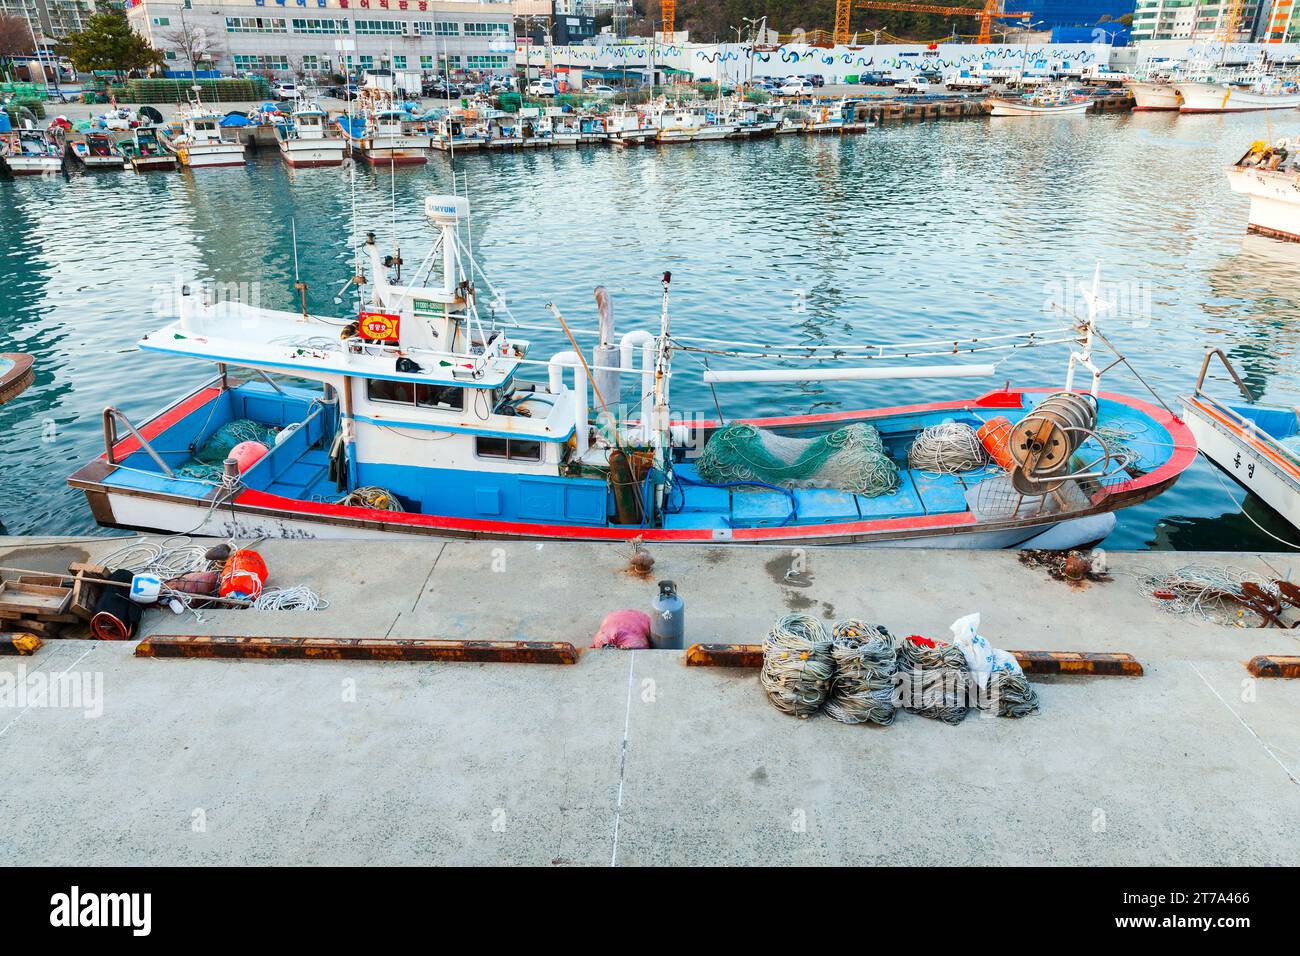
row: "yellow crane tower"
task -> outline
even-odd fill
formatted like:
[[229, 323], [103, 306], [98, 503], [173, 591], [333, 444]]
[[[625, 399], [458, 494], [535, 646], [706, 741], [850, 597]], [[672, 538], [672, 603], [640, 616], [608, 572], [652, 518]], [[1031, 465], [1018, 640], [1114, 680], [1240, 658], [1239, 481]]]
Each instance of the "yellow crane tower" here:
[[[978, 43], [990, 43], [992, 23], [994, 19], [1027, 19], [1032, 15], [1026, 12], [1005, 12], [1003, 0], [985, 0], [983, 7], [965, 7], [880, 0], [837, 0], [834, 38], [835, 44], [846, 44], [850, 36], [850, 17], [852, 8], [938, 14], [946, 16], [970, 16], [979, 18], [980, 24]], [[1232, 0], [1239, 5], [1241, 0]]]

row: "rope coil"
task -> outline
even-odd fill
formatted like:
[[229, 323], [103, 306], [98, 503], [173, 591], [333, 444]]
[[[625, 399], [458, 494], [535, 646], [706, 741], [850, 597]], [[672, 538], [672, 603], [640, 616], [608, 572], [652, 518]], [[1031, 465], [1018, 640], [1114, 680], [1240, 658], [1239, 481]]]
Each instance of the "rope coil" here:
[[925, 472], [941, 474], [955, 474], [970, 471], [983, 466], [988, 460], [988, 456], [975, 429], [964, 423], [949, 421], [921, 429], [908, 452], [909, 467]]
[[933, 647], [916, 643], [911, 637], [897, 643], [898, 670], [902, 678], [903, 705], [906, 710], [917, 715], [941, 720], [950, 724], [960, 723], [969, 712], [969, 670], [964, 653], [957, 645], [935, 642]]
[[834, 664], [831, 653], [831, 640], [821, 622], [807, 615], [793, 614], [782, 617], [767, 634], [763, 642], [764, 657], [760, 675], [760, 682], [770, 702], [780, 711], [802, 719], [814, 715], [825, 702], [834, 670]]
[[831, 654], [834, 664], [834, 673], [824, 711], [831, 718], [846, 724], [875, 723], [881, 725], [893, 724], [897, 710], [894, 701], [894, 687], [897, 659], [893, 638], [884, 627], [850, 619], [835, 624], [832, 630]]

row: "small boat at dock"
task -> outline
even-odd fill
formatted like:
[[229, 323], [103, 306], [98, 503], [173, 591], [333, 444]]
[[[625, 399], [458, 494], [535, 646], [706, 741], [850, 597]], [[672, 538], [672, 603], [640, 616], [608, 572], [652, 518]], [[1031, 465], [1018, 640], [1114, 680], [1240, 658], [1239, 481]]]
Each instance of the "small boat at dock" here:
[[415, 165], [427, 162], [427, 150], [431, 144], [431, 137], [427, 134], [415, 133], [413, 119], [405, 110], [395, 106], [392, 92], [380, 87], [365, 86], [360, 90], [352, 115], [340, 117], [337, 124], [348, 144], [353, 155], [372, 165]]
[[243, 166], [246, 161], [245, 147], [240, 141], [227, 139], [221, 125], [222, 115], [204, 106], [196, 97], [185, 110], [180, 113], [180, 134], [173, 136], [164, 136], [163, 142], [167, 149], [176, 155], [182, 165], [188, 168], [205, 168]]
[[47, 131], [31, 128], [22, 128], [0, 133], [0, 160], [13, 176], [37, 176], [58, 173], [63, 167], [63, 146], [56, 136]]
[[[1272, 406], [1260, 404], [1221, 349], [1208, 348], [1197, 381], [1191, 393], [1180, 398], [1187, 424], [1206, 457], [1245, 489], [1261, 499], [1295, 528], [1300, 529], [1300, 420], [1295, 406]], [[1203, 390], [1210, 362], [1219, 359], [1242, 394], [1244, 402], [1225, 402], [1210, 396]]]
[[488, 132], [481, 120], [477, 110], [453, 110], [433, 120], [431, 128], [431, 145], [434, 149], [446, 152], [483, 149], [487, 144]]
[[174, 170], [178, 168], [179, 162], [176, 155], [167, 150], [156, 126], [146, 125], [137, 127], [118, 139], [118, 147], [133, 170], [137, 172], [162, 171]]
[[282, 159], [288, 166], [296, 168], [329, 167], [342, 165], [347, 144], [341, 137], [331, 135], [327, 112], [319, 106], [313, 103], [306, 104], [292, 112], [285, 122], [276, 125], [276, 134]]
[[989, 96], [984, 102], [985, 109], [994, 117], [1045, 115], [1071, 115], [1085, 113], [1091, 105], [1090, 97], [1074, 94], [1063, 88], [1045, 88], [1017, 97], [1008, 97], [1000, 95]]
[[118, 145], [116, 135], [108, 132], [91, 130], [83, 134], [80, 139], [69, 139], [67, 143], [67, 152], [87, 170], [97, 170], [120, 171], [125, 167], [126, 159]]
[[1264, 75], [1251, 80], [1241, 79], [1218, 82], [1212, 81], [1177, 82], [1176, 87], [1180, 101], [1179, 110], [1183, 113], [1220, 113], [1274, 110], [1290, 110], [1300, 106], [1300, 86], [1293, 80], [1284, 80], [1272, 75]]
[[0, 353], [0, 405], [16, 398], [34, 382], [33, 357], [24, 353]]

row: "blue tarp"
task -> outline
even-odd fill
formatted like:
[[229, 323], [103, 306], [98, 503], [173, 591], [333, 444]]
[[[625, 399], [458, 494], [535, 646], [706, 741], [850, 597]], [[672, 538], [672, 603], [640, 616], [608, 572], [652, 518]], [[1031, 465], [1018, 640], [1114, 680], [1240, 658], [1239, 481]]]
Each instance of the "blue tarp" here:
[[220, 122], [220, 126], [228, 128], [246, 127], [250, 125], [249, 119], [241, 113], [230, 113], [223, 118]]
[[355, 138], [359, 138], [364, 134], [365, 128], [365, 123], [364, 119], [359, 118], [339, 117], [338, 122], [343, 129], [351, 136]]

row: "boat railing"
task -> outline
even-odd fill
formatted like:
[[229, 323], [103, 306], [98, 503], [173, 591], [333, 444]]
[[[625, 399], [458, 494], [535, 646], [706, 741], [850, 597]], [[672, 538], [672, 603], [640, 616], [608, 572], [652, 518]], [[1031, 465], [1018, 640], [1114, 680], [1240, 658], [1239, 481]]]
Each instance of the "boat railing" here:
[[117, 441], [116, 423], [121, 422], [129, 432], [168, 478], [175, 478], [175, 474], [148, 441], [121, 411], [115, 407], [109, 406], [104, 409], [102, 418], [105, 447], [105, 458], [110, 465], [118, 464], [114, 451]]
[[1216, 412], [1228, 418], [1238, 426], [1253, 432], [1258, 430], [1256, 423], [1214, 397], [1206, 393], [1203, 388], [1211, 360], [1217, 356], [1248, 403], [1256, 402], [1256, 396], [1240, 376], [1222, 349], [1210, 346], [1206, 351], [1193, 393], [1193, 397], [1212, 406]]

